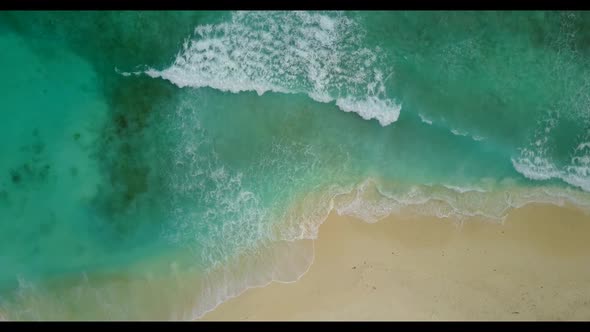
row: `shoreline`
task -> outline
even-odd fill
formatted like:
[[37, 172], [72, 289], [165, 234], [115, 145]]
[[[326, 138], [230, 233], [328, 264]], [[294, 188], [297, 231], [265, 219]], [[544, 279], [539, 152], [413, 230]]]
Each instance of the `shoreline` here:
[[473, 219], [459, 225], [451, 219], [403, 215], [393, 215], [374, 223], [366, 223], [353, 217], [341, 216], [333, 211], [320, 228], [319, 237], [314, 243], [315, 251], [313, 262], [308, 271], [295, 282], [272, 282], [266, 286], [247, 289], [236, 297], [227, 300], [197, 320], [583, 320], [590, 319], [590, 272], [590, 267], [585, 264], [590, 254], [590, 242], [585, 241], [590, 234], [590, 217], [576, 208], [542, 204], [528, 204], [509, 213], [504, 223], [493, 223]]

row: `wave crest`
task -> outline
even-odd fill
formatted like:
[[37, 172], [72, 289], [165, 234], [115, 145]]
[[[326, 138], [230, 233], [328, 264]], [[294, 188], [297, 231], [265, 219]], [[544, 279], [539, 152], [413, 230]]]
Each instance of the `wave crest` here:
[[551, 134], [559, 124], [559, 113], [554, 113], [542, 121], [533, 136], [531, 142], [526, 146], [520, 150], [520, 155], [512, 159], [513, 167], [527, 178], [534, 180], [540, 180], [559, 179], [569, 184], [580, 188], [587, 192], [590, 191], [590, 129], [586, 130], [585, 134], [579, 136], [577, 145], [571, 151], [569, 160], [566, 164], [561, 166], [556, 164], [550, 157], [552, 137]]
[[152, 77], [166, 79], [180, 87], [207, 87], [230, 92], [254, 91], [261, 95], [268, 91], [283, 93], [302, 93], [319, 102], [334, 102], [342, 110], [359, 114], [364, 119], [377, 119], [383, 127], [398, 120], [401, 107], [395, 100], [387, 97], [385, 83], [392, 74], [390, 69], [383, 65], [384, 55], [379, 48], [369, 49], [360, 45], [364, 31], [356, 22], [340, 13], [274, 12], [237, 12], [232, 15], [231, 21], [213, 25], [201, 25], [196, 28], [194, 38], [187, 39], [172, 65], [164, 70], [148, 69], [144, 73]]

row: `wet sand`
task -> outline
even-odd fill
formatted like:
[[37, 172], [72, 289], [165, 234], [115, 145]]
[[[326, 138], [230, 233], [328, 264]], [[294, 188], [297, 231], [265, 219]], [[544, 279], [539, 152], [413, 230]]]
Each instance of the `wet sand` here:
[[315, 242], [315, 260], [308, 272], [297, 282], [287, 284], [274, 282], [266, 287], [250, 289], [238, 297], [229, 300], [204, 316], [204, 320], [590, 320], [590, 216], [571, 208], [534, 204], [512, 211], [502, 225], [474, 220], [459, 224], [448, 219], [443, 219], [394, 215], [373, 224], [332, 213], [320, 229], [319, 238]]

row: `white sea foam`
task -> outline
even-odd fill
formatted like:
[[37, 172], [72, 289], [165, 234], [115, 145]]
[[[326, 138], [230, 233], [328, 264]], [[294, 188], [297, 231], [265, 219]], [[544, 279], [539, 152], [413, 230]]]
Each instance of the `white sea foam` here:
[[481, 141], [485, 139], [484, 137], [476, 135], [470, 135], [468, 132], [459, 130], [457, 129], [451, 129], [451, 133], [457, 136], [460, 136], [469, 137], [474, 140], [477, 141]]
[[[567, 183], [580, 188], [586, 191], [590, 191], [590, 154], [573, 157], [569, 165], [560, 168], [547, 158], [537, 155], [532, 150], [523, 150], [520, 157], [511, 159], [515, 169], [526, 177], [533, 180], [539, 180], [560, 179]], [[526, 155], [523, 158], [522, 154]]]
[[230, 92], [255, 91], [260, 95], [268, 91], [284, 93], [303, 93], [319, 102], [333, 102], [344, 111], [358, 113], [363, 119], [376, 119], [383, 127], [397, 120], [401, 107], [394, 99], [387, 97], [385, 83], [391, 75], [391, 69], [384, 65], [385, 56], [379, 48], [371, 49], [361, 46], [363, 30], [356, 22], [340, 13], [272, 12], [237, 12], [232, 15], [231, 21], [213, 25], [201, 25], [196, 28], [194, 37], [186, 40], [174, 63], [164, 70], [149, 69], [144, 72], [148, 75], [168, 80], [180, 87], [209, 87]]
[[513, 158], [512, 162], [515, 169], [526, 177], [533, 180], [547, 180], [553, 178], [562, 178], [562, 171], [560, 170], [552, 163], [547, 159], [534, 155], [531, 151], [524, 151], [524, 148], [522, 154], [530, 156], [530, 158], [525, 157]]
[[482, 192], [482, 193], [486, 192], [486, 190], [481, 188], [475, 187], [474, 187], [466, 186], [468, 187], [449, 185], [442, 185], [447, 188], [455, 191], [459, 193], [464, 193], [472, 191], [478, 192]]
[[[367, 120], [372, 119], [377, 119], [382, 126], [385, 126], [398, 120], [401, 107], [390, 100], [384, 100], [371, 96], [364, 100], [360, 100], [350, 97], [337, 99], [336, 104], [340, 109], [346, 112], [354, 112], [361, 116], [362, 118]], [[383, 110], [388, 110], [387, 112], [383, 112]]]
[[557, 127], [559, 120], [559, 113], [553, 113], [547, 118], [542, 120], [539, 126], [528, 145], [521, 149], [518, 157], [512, 158], [512, 162], [515, 169], [526, 177], [533, 180], [540, 180], [559, 179], [569, 184], [580, 188], [586, 191], [590, 191], [590, 129], [581, 137], [581, 141], [576, 147], [572, 149], [570, 160], [566, 165], [560, 166], [550, 159], [549, 152], [552, 137], [551, 136], [552, 131]]
[[466, 132], [461, 131], [457, 129], [451, 129], [451, 131], [454, 135], [461, 136], [468, 136], [468, 133]]
[[120, 71], [116, 68], [115, 67], [115, 71], [119, 74], [125, 77], [128, 77], [132, 75], [133, 73], [126, 72], [122, 72]]
[[418, 114], [422, 122], [426, 123], [430, 125], [432, 125], [433, 121], [427, 118], [423, 115], [422, 114]]
[[340, 214], [354, 216], [368, 222], [375, 222], [393, 213], [406, 212], [414, 214], [461, 220], [474, 217], [480, 217], [493, 221], [503, 221], [511, 209], [518, 208], [531, 203], [542, 203], [563, 206], [566, 201], [586, 211], [590, 212], [590, 198], [584, 193], [573, 189], [552, 187], [536, 188], [525, 188], [510, 186], [506, 187], [500, 186], [491, 190], [486, 190], [479, 188], [458, 188], [450, 186], [416, 185], [408, 187], [395, 187], [385, 188], [380, 184], [372, 179], [368, 179], [359, 185], [353, 192], [353, 199], [348, 199], [344, 204], [336, 205], [335, 209]]

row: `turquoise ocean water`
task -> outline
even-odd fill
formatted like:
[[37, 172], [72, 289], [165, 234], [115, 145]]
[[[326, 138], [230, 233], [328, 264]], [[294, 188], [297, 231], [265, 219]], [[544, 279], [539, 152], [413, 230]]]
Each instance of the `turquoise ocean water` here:
[[590, 22], [589, 13], [543, 12], [1, 12], [0, 17], [0, 318], [12, 320], [59, 319], [193, 319], [250, 287], [300, 278], [313, 259], [311, 240], [317, 238], [319, 226], [331, 210], [374, 222], [387, 215], [400, 212], [464, 220], [479, 216], [490, 222], [501, 222], [510, 209], [534, 202], [557, 204], [569, 203], [586, 210], [590, 207]]

